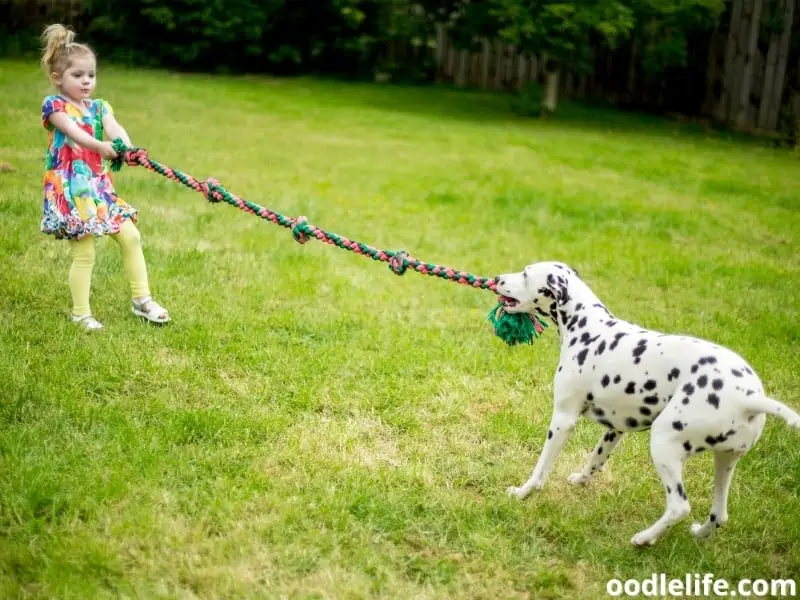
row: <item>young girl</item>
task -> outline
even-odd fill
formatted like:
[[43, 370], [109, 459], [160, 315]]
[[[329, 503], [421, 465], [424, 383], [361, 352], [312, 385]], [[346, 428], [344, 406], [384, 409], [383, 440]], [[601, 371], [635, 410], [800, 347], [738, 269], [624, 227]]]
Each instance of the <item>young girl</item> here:
[[124, 267], [132, 290], [132, 313], [153, 322], [162, 323], [169, 321], [168, 312], [151, 298], [139, 231], [136, 227], [137, 211], [116, 194], [107, 165], [102, 159], [114, 159], [117, 155], [109, 141], [103, 141], [104, 131], [110, 139], [121, 138], [128, 146], [132, 145], [127, 132], [115, 119], [110, 105], [103, 100], [90, 98], [96, 84], [96, 61], [94, 53], [88, 46], [74, 42], [74, 33], [61, 25], [49, 25], [42, 35], [44, 46], [42, 66], [60, 94], [45, 97], [42, 107], [42, 124], [50, 132], [44, 181], [44, 202], [41, 231], [69, 241], [73, 261], [69, 274], [69, 286], [73, 302], [72, 321], [88, 330], [98, 330], [103, 327], [92, 315], [89, 300], [95, 253], [95, 237], [109, 235], [120, 245]]

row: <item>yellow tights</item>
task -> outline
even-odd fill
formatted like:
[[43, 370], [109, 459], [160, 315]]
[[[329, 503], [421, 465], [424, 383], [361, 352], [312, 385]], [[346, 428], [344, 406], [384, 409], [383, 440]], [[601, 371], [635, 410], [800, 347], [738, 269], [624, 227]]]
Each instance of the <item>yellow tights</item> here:
[[[73, 304], [73, 314], [78, 317], [92, 314], [89, 301], [90, 296], [92, 272], [95, 259], [95, 239], [90, 235], [78, 240], [70, 241], [73, 260], [69, 274], [69, 283]], [[126, 219], [121, 226], [119, 233], [111, 235], [121, 248], [123, 265], [130, 283], [132, 296], [135, 299], [146, 297], [150, 295], [146, 265], [142, 250], [140, 234], [134, 223]]]

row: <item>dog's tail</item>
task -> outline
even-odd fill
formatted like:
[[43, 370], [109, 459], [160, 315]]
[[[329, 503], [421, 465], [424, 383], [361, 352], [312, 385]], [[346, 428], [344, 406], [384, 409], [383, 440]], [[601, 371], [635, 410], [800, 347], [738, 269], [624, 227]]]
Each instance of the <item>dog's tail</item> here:
[[761, 395], [751, 395], [745, 399], [745, 410], [758, 414], [767, 413], [785, 420], [791, 427], [800, 429], [800, 415], [792, 409], [784, 404], [774, 399]]

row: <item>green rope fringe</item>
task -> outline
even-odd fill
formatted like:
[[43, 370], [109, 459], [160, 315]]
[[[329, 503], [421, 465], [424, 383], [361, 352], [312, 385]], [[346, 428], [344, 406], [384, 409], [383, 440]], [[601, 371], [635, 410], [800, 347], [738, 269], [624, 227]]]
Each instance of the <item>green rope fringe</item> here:
[[496, 306], [488, 313], [487, 318], [494, 326], [495, 334], [510, 346], [521, 344], [531, 344], [543, 331], [547, 327], [547, 323], [537, 315], [526, 313], [509, 313], [504, 310], [502, 302], [498, 302]]

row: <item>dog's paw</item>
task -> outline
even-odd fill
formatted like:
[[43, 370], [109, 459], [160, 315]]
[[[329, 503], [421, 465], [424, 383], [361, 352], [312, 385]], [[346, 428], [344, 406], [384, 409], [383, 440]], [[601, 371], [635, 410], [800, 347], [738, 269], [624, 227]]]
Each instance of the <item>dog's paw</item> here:
[[632, 545], [637, 547], [652, 546], [655, 542], [657, 538], [651, 536], [645, 531], [638, 533], [632, 537], [631, 541]]
[[590, 481], [591, 477], [580, 472], [572, 474], [568, 476], [567, 480], [569, 484], [574, 485], [584, 485]]
[[510, 496], [515, 497], [521, 500], [525, 498], [525, 494], [523, 492], [522, 488], [520, 487], [511, 486], [506, 489], [506, 493]]
[[693, 523], [690, 528], [691, 534], [696, 538], [701, 539], [705, 539], [711, 536], [713, 530], [712, 527], [698, 523]]

